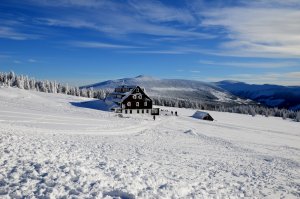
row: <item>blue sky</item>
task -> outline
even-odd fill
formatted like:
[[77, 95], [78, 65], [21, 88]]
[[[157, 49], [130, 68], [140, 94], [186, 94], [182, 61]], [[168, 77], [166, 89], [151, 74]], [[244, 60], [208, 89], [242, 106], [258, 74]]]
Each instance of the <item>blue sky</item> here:
[[196, 0], [168, 0], [162, 1], [140, 0], [20, 0], [1, 0], [0, 5], [0, 71], [8, 71], [13, 70], [17, 73], [33, 76], [39, 79], [45, 79], [61, 81], [74, 85], [82, 85], [115, 78], [132, 77], [142, 74], [162, 78], [175, 78], [205, 81], [216, 81], [228, 79], [260, 84], [269, 83], [288, 85], [300, 85], [300, 0], [252, 0], [216, 0], [212, 1]]

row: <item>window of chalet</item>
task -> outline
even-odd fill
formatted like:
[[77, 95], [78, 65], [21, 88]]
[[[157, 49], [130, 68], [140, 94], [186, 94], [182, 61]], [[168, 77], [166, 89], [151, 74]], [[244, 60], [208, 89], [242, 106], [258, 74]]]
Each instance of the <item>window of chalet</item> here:
[[138, 89], [137, 87], [136, 92], [139, 92], [139, 88]]
[[131, 102], [127, 102], [127, 106], [131, 106]]
[[141, 99], [142, 99], [142, 95], [139, 95], [138, 98]]
[[144, 114], [144, 108], [142, 111], [142, 114]]
[[139, 107], [139, 102], [136, 102], [136, 106]]
[[147, 106], [147, 102], [144, 102], [144, 106]]
[[136, 99], [136, 95], [133, 95], [133, 99]]
[[149, 113], [149, 110], [147, 108], [146, 113]]
[[125, 110], [125, 114], [129, 113], [127, 112], [129, 111]]
[[130, 114], [132, 114], [132, 110], [130, 110]]
[[137, 110], [138, 115], [139, 114], [139, 110]]

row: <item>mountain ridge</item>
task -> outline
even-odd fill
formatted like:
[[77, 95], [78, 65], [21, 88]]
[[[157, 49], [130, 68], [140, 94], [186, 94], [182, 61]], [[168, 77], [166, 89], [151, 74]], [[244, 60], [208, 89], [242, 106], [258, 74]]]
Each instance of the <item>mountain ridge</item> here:
[[248, 84], [244, 82], [233, 82], [226, 80], [223, 81], [215, 82], [216, 85], [226, 90], [232, 94], [245, 99], [250, 99], [258, 102], [269, 107], [273, 107], [284, 108], [294, 110], [300, 110], [300, 86], [288, 86], [268, 84], [261, 84], [263, 85], [255, 84]]
[[161, 79], [143, 75], [141, 75], [131, 78], [125, 78], [113, 80], [109, 80], [81, 87], [82, 88], [93, 88], [94, 90], [101, 89], [112, 89], [118, 86], [123, 84], [130, 85], [139, 85], [145, 88], [147, 93], [152, 97], [166, 98], [183, 100], [198, 101], [211, 104], [229, 103], [236, 104], [248, 104], [250, 100], [243, 100], [231, 94], [225, 90], [219, 87], [213, 83], [193, 80], [177, 79]]
[[106, 89], [112, 89], [119, 85], [125, 84], [128, 85], [139, 85], [145, 88], [151, 97], [158, 97], [187, 100], [198, 101], [209, 103], [227, 103], [235, 105], [240, 104], [251, 104], [255, 102], [265, 106], [283, 108], [294, 110], [300, 110], [300, 86], [287, 86], [271, 84], [250, 84], [243, 82], [231, 80], [225, 80], [217, 82], [206, 82], [194, 80], [178, 79], [161, 79], [145, 75], [138, 75], [138, 76], [131, 78], [130, 77], [112, 80], [109, 80], [81, 87], [81, 88]]

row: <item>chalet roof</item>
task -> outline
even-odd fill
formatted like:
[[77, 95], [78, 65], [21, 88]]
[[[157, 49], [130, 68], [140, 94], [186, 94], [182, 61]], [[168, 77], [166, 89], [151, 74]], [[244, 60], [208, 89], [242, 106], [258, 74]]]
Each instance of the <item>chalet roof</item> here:
[[192, 117], [199, 119], [203, 119], [207, 116], [210, 116], [209, 113], [201, 111], [196, 111], [193, 115]]
[[126, 92], [111, 92], [110, 95], [125, 95], [129, 92], [132, 92], [130, 91]]
[[137, 87], [137, 85], [121, 85], [116, 87], [117, 88], [126, 88], [133, 89]]
[[[125, 88], [129, 88], [129, 91], [125, 92], [113, 92], [108, 95], [105, 100], [106, 102], [110, 104], [113, 103], [121, 103], [129, 97], [127, 96], [129, 96], [134, 92], [137, 87], [139, 87], [144, 90], [141, 92], [144, 92], [147, 97], [149, 98], [146, 93], [144, 88], [141, 88], [140, 86], [126, 85], [122, 85], [115, 88], [121, 88], [119, 89]], [[120, 98], [115, 96], [117, 95], [119, 95], [123, 96]]]
[[[120, 103], [126, 99], [129, 95], [131, 95], [134, 90], [134, 88], [136, 88], [135, 86], [132, 90], [131, 88], [128, 92], [114, 92], [110, 93], [106, 99], [108, 101], [118, 102]], [[122, 95], [122, 98], [116, 98], [112, 96], [115, 95]], [[130, 88], [128, 87], [116, 87], [119, 88]]]

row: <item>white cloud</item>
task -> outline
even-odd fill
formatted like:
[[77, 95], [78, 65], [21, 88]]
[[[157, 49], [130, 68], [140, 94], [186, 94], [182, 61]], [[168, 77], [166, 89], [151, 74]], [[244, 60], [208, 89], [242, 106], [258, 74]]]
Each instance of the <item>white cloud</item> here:
[[[157, 1], [140, 1], [132, 0], [127, 3], [118, 3], [110, 1], [100, 1], [88, 0], [87, 2], [79, 0], [64, 0], [56, 4], [51, 1], [45, 0], [41, 2], [34, 0], [33, 1], [40, 5], [53, 6], [62, 4], [67, 7], [64, 16], [58, 15], [48, 16], [43, 18], [39, 18], [36, 22], [43, 25], [79, 28], [86, 28], [105, 33], [110, 37], [123, 37], [128, 35], [141, 34], [163, 37], [186, 38], [203, 39], [214, 38], [214, 35], [201, 32], [196, 29], [198, 22], [197, 20], [187, 8], [178, 8], [167, 6]], [[176, 25], [164, 22], [177, 22]], [[82, 4], [90, 6], [76, 7]]]
[[[29, 25], [31, 31], [35, 27], [47, 29], [51, 26], [94, 30], [103, 37], [111, 37], [115, 42], [122, 41], [130, 41], [134, 43], [142, 43], [149, 49], [138, 53], [171, 54], [206, 54], [220, 56], [259, 57], [284, 58], [299, 58], [300, 54], [300, 5], [299, 0], [273, 0], [239, 1], [233, 6], [226, 1], [204, 1], [182, 2], [181, 6], [174, 6], [162, 1], [134, 0], [123, 1], [91, 0], [30, 0], [25, 3], [40, 8], [47, 7], [48, 11], [44, 18], [30, 19], [33, 24]], [[4, 28], [0, 29], [0, 37], [21, 40], [28, 39], [34, 36], [18, 32], [13, 28], [8, 28], [10, 23], [7, 23]], [[212, 47], [205, 48], [206, 41], [202, 47], [200, 42], [205, 39], [214, 40]], [[52, 34], [40, 29], [35, 31], [44, 34]], [[11, 25], [18, 28], [22, 23]], [[219, 42], [216, 48], [214, 42]], [[262, 66], [268, 68], [267, 63]], [[106, 45], [97, 45], [102, 48]]]
[[22, 62], [18, 60], [14, 60], [13, 63], [17, 64], [21, 64]]
[[37, 61], [38, 60], [34, 59], [30, 58], [32, 59], [28, 59], [28, 62], [32, 63], [36, 63]]
[[233, 67], [250, 68], [276, 68], [295, 67], [300, 67], [300, 63], [298, 62], [284, 61], [280, 61], [256, 62], [252, 62], [254, 61], [248, 62], [233, 62], [235, 61], [229, 62], [219, 62], [208, 60], [200, 60], [199, 63], [203, 65], [225, 66]]
[[18, 31], [11, 27], [2, 27], [4, 26], [0, 27], [0, 38], [4, 38], [14, 40], [24, 40], [37, 38], [37, 36], [35, 35], [28, 34], [22, 33]]
[[213, 50], [202, 49], [198, 47], [194, 46], [182, 46], [180, 47], [169, 47], [168, 49], [150, 50], [145, 50], [131, 51], [134, 53], [154, 54], [171, 54], [169, 55], [176, 54], [180, 55], [189, 54], [203, 54], [216, 55], [216, 52], [212, 51]]
[[228, 7], [216, 9], [210, 9], [207, 11], [202, 13], [205, 17], [201, 24], [201, 26], [209, 28], [219, 27], [225, 29], [222, 31], [229, 40], [230, 41], [224, 41], [220, 46], [222, 50], [226, 52], [227, 55], [257, 56], [272, 57], [280, 56], [281, 57], [300, 57], [300, 8], [291, 6], [280, 7], [260, 5], [260, 7], [255, 4], [255, 6], [252, 5], [236, 7]]
[[75, 7], [73, 6], [80, 7], [101, 7], [106, 4], [111, 2], [103, 0], [29, 0], [30, 3], [37, 4], [46, 6], [61, 7]]
[[75, 16], [71, 16], [64, 18], [40, 18], [37, 22], [44, 25], [77, 28], [86, 28], [98, 31], [107, 34], [108, 36], [115, 37], [118, 35], [121, 36], [133, 34], [141, 34], [157, 36], [169, 36], [182, 38], [207, 39], [211, 39], [215, 36], [187, 29], [183, 30], [178, 28], [176, 28], [161, 24], [153, 23], [145, 21], [138, 17], [132, 17], [131, 15], [116, 13], [102, 13], [101, 16], [95, 17], [88, 16], [77, 18]]
[[290, 73], [286, 73], [286, 77], [289, 78], [298, 78], [300, 82], [300, 72], [288, 72]]
[[125, 51], [128, 53], [132, 53], [147, 54], [159, 54], [174, 55], [179, 55], [188, 53], [180, 50], [172, 49], [168, 49], [170, 50], [137, 50]]
[[139, 47], [124, 45], [120, 45], [107, 43], [97, 42], [93, 42], [77, 41], [72, 41], [74, 42], [70, 42], [70, 45], [77, 47], [88, 48], [107, 48], [124, 49], [133, 48], [137, 48]]
[[4, 58], [10, 58], [11, 56], [11, 55], [3, 53], [2, 55], [0, 52], [0, 58], [6, 59]]
[[146, 1], [136, 0], [133, 0], [129, 1], [131, 6], [135, 8], [136, 10], [140, 15], [148, 20], [156, 22], [173, 22], [171, 21], [179, 22], [185, 24], [193, 24], [197, 22], [197, 20], [188, 9], [182, 8], [177, 8], [170, 6], [166, 6], [160, 2], [158, 1]]

